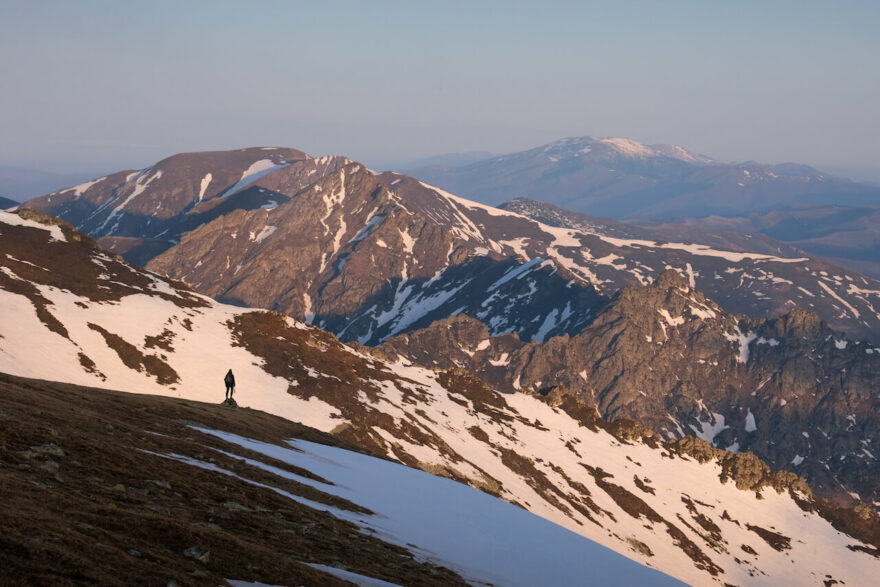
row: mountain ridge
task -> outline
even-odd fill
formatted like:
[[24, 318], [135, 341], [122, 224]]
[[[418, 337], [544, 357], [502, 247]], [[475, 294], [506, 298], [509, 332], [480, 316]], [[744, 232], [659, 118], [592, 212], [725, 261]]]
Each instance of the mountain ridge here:
[[[549, 226], [526, 217], [466, 200], [402, 175], [389, 172], [378, 174], [344, 157], [288, 160], [303, 152], [272, 149], [237, 150], [223, 156], [239, 160], [238, 167], [226, 168], [224, 181], [216, 180], [208, 164], [195, 172], [169, 168], [177, 155], [148, 170], [70, 189], [28, 202], [29, 207], [67, 219], [128, 259], [193, 283], [210, 296], [284, 311], [298, 317], [316, 316], [319, 324], [350, 340], [375, 343], [407, 326], [424, 325], [457, 311], [496, 320], [493, 333], [515, 330], [525, 338], [577, 331], [613, 292], [630, 283], [647, 283], [669, 265], [693, 277], [696, 284], [730, 311], [778, 315], [794, 304], [817, 310], [828, 323], [857, 337], [880, 336], [880, 317], [875, 309], [880, 283], [811, 259], [792, 257], [798, 251], [782, 245], [774, 252], [770, 240], [752, 248], [744, 238], [729, 250], [704, 244], [614, 237], [588, 227], [577, 231]], [[536, 270], [500, 285], [501, 293], [490, 300], [480, 296], [477, 286], [487, 264], [504, 273], [510, 260]], [[572, 302], [534, 308], [524, 303], [530, 288], [513, 287], [534, 281], [539, 291], [555, 291], [552, 281], [574, 283], [560, 298]], [[186, 178], [171, 197], [176, 203], [160, 218], [155, 210], [167, 196], [157, 185], [174, 177]], [[251, 225], [245, 241], [229, 219]], [[202, 200], [196, 191], [209, 174], [212, 178]], [[210, 254], [217, 247], [229, 251], [229, 262]], [[378, 273], [367, 267], [371, 259], [382, 259]], [[748, 248], [769, 251], [752, 255]], [[295, 270], [282, 257], [293, 258]]]

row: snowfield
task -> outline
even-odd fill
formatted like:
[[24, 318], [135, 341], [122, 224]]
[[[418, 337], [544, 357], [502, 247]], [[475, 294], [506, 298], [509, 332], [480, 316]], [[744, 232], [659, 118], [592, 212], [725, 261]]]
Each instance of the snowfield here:
[[[353, 522], [380, 539], [413, 549], [417, 556], [452, 569], [474, 584], [518, 586], [583, 584], [586, 578], [597, 585], [680, 585], [679, 581], [641, 565], [513, 505], [461, 484], [394, 463], [337, 448], [300, 440], [290, 441], [291, 448], [271, 445], [223, 432], [202, 430], [229, 442], [310, 471], [333, 483], [328, 485], [276, 469], [271, 471], [346, 499], [376, 513], [372, 517], [311, 503], [307, 505], [330, 511], [336, 516]], [[255, 461], [248, 461], [258, 466], [269, 467]]]

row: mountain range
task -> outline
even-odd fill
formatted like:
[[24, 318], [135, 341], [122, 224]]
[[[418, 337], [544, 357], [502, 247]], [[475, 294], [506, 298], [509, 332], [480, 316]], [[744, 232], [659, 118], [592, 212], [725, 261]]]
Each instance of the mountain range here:
[[[154, 570], [168, 559], [172, 576], [280, 581], [316, 571], [349, 580], [373, 577], [406, 582], [407, 572], [448, 584], [459, 576], [476, 583], [529, 584], [588, 576], [610, 583], [671, 584], [669, 578], [618, 557], [604, 547], [691, 584], [869, 583], [880, 567], [880, 516], [864, 503], [850, 510], [816, 496], [795, 472], [774, 471], [749, 452], [722, 451], [693, 436], [671, 438], [623, 417], [608, 424], [575, 385], [522, 385], [514, 393], [481, 372], [510, 358], [514, 372], [526, 353], [537, 370], [542, 351], [564, 364], [564, 337], [523, 345], [513, 333], [496, 339], [474, 318], [458, 316], [446, 331], [483, 332], [463, 347], [480, 377], [459, 366], [424, 368], [396, 352], [429, 348], [394, 336], [378, 349], [345, 345], [328, 333], [282, 314], [221, 304], [180, 283], [130, 265], [66, 223], [27, 209], [0, 215], [0, 299], [5, 317], [0, 326], [0, 371], [11, 374], [2, 378], [3, 475], [14, 482], [14, 499], [24, 507], [52, 513], [68, 531], [54, 534], [44, 513], [39, 530], [40, 547], [11, 525], [13, 552], [67, 549], [74, 538], [87, 546], [82, 556], [125, 559], [116, 566]], [[765, 323], [726, 314], [675, 272], [666, 270], [653, 285], [623, 288], [589, 326], [610, 339], [565, 346], [606, 346], [610, 363], [646, 323], [658, 340], [642, 350], [675, 356], [684, 340], [733, 373], [732, 383], [779, 364], [770, 350], [785, 351], [799, 339], [807, 347], [828, 331], [807, 311]], [[268, 524], [265, 537], [292, 532], [300, 546], [285, 576], [253, 538], [252, 529]], [[864, 359], [880, 360], [880, 353], [831, 334], [834, 343], [820, 350], [853, 370], [876, 372]], [[244, 409], [219, 406], [220, 378], [230, 366], [236, 370], [238, 402], [318, 429], [297, 428]], [[520, 507], [495, 502], [456, 484], [442, 485], [341, 448], [354, 448], [462, 482]], [[20, 377], [181, 398], [153, 401]], [[170, 530], [159, 549], [147, 533], [188, 515], [190, 531]], [[151, 529], [135, 535], [107, 525], [114, 518], [120, 523], [138, 518]], [[562, 533], [516, 513], [524, 509], [571, 531]], [[239, 558], [232, 558], [229, 532], [242, 532]], [[47, 509], [44, 493], [77, 508]], [[858, 374], [839, 392], [853, 402]], [[346, 545], [355, 542], [369, 554], [357, 560]], [[435, 346], [436, 360], [464, 360]], [[787, 371], [765, 385], [780, 386], [797, 371]], [[432, 336], [443, 324], [402, 336]], [[118, 546], [99, 548], [109, 535], [123, 538]], [[600, 370], [585, 376], [597, 386], [604, 380]], [[746, 433], [763, 417], [743, 418]], [[473, 556], [497, 545], [498, 557]], [[861, 410], [846, 425], [861, 426]], [[839, 427], [826, 431], [833, 439], [843, 435]], [[747, 327], [757, 328], [764, 339], [752, 337]], [[93, 460], [104, 452], [116, 458]]]
[[563, 139], [525, 151], [498, 156], [456, 167], [409, 169], [408, 173], [424, 181], [465, 197], [494, 205], [521, 197], [555, 205], [572, 211], [619, 219], [636, 218], [655, 220], [715, 215], [730, 216], [795, 207], [834, 204], [840, 206], [880, 206], [880, 186], [855, 182], [827, 174], [809, 166], [793, 163], [769, 165], [754, 162], [724, 163], [674, 145], [647, 145], [625, 138], [596, 138], [587, 136]]
[[[29, 201], [4, 221], [22, 231], [1, 242], [6, 255], [0, 286], [15, 295], [3, 303], [11, 315], [34, 315], [32, 323], [15, 323], [3, 332], [0, 370], [22, 376], [204, 400], [212, 387], [202, 384], [234, 364], [256, 392], [252, 406], [317, 427], [349, 444], [478, 488], [690, 583], [779, 571], [741, 558], [703, 533], [726, 527], [706, 509], [675, 511], [642, 495], [664, 467], [628, 485], [619, 480], [631, 474], [586, 454], [627, 460], [607, 447], [632, 444], [719, 468], [718, 482], [732, 477], [741, 491], [772, 487], [864, 544], [854, 551], [876, 556], [876, 509], [880, 502], [877, 399], [880, 332], [880, 282], [814, 258], [774, 238], [690, 225], [641, 226], [570, 212], [546, 203], [516, 198], [499, 209], [465, 199], [397, 172], [378, 173], [345, 157], [312, 157], [296, 149], [261, 147], [232, 151], [177, 154], [143, 170], [122, 171]], [[629, 516], [667, 529], [646, 539], [637, 528], [616, 525], [627, 517], [595, 497], [604, 493]], [[710, 160], [670, 148], [652, 147], [652, 156], [709, 166]], [[674, 503], [723, 504], [691, 495], [676, 484]], [[573, 421], [603, 438], [567, 436]], [[55, 378], [46, 373], [44, 353], [59, 357]], [[790, 538], [777, 524], [768, 530]], [[674, 520], [703, 537], [698, 541]], [[587, 470], [592, 480], [572, 474]]]
[[[809, 258], [770, 239], [695, 231], [683, 236], [707, 239], [705, 244], [665, 240], [674, 234], [597, 219], [576, 218], [559, 210], [519, 200], [502, 210], [471, 202], [397, 173], [376, 173], [343, 157], [313, 159], [300, 151], [260, 148], [228, 152], [177, 155], [141, 172], [123, 172], [29, 202], [27, 206], [66, 218], [99, 238], [101, 244], [136, 260], [148, 250], [163, 251], [147, 261], [147, 269], [185, 281], [203, 294], [228, 303], [283, 312], [331, 332], [343, 340], [376, 346], [400, 334], [415, 333], [449, 317], [469, 316], [490, 337], [505, 341], [497, 352], [479, 354], [507, 375], [487, 381], [501, 389], [542, 391], [561, 386], [574, 391], [606, 419], [625, 417], [643, 420], [670, 439], [695, 431], [722, 449], [749, 448], [775, 467], [801, 472], [825, 496], [845, 503], [857, 495], [869, 502], [880, 501], [873, 442], [879, 427], [871, 391], [876, 385], [880, 283]], [[441, 344], [434, 338], [396, 353], [425, 366], [452, 365], [453, 356], [477, 352], [456, 340]], [[635, 291], [644, 298], [621, 315], [621, 295]], [[652, 288], [671, 267], [681, 276], [657, 293]], [[680, 302], [674, 292], [686, 292], [700, 303]], [[522, 365], [508, 363], [515, 350], [522, 353]], [[485, 365], [469, 364], [472, 370], [485, 375]]]
[[791, 247], [765, 239], [655, 240], [624, 235], [619, 229], [554, 227], [529, 217], [469, 201], [406, 176], [389, 172], [378, 174], [344, 157], [312, 158], [297, 150], [255, 147], [236, 151], [176, 155], [142, 171], [125, 171], [29, 201], [27, 207], [65, 219], [129, 260], [194, 285], [199, 292], [228, 302], [278, 310], [316, 324], [344, 339], [374, 345], [394, 334], [426, 326], [438, 319], [462, 313], [484, 320], [493, 335], [515, 331], [523, 340], [544, 340], [553, 335], [579, 332], [614, 293], [629, 284], [648, 284], [669, 266], [687, 275], [689, 282], [731, 312], [778, 317], [796, 307], [810, 308], [834, 328], [855, 337], [880, 338], [880, 282], [805, 256]]

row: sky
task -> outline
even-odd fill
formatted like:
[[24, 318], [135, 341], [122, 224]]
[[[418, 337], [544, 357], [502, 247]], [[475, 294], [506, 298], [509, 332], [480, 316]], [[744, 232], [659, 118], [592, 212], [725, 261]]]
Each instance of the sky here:
[[61, 173], [106, 171], [145, 167], [176, 152], [269, 145], [299, 148], [315, 155], [340, 154], [383, 169], [441, 153], [471, 151], [512, 152], [568, 136], [622, 136], [648, 143], [673, 143], [722, 160], [797, 161], [860, 179], [880, 180], [880, 1], [620, 0], [601, 2], [436, 1], [304, 2], [281, 0], [96, 1], [0, 0], [0, 166], [21, 166]]

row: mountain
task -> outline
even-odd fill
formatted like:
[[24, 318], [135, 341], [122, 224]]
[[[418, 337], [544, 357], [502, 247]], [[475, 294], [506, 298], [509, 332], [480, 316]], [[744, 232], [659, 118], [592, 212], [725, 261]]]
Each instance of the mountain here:
[[834, 263], [857, 271], [880, 280], [880, 206], [871, 208], [833, 205], [798, 209], [775, 210], [761, 214], [755, 213], [746, 216], [691, 218], [675, 219], [676, 224], [664, 226], [651, 226], [663, 230], [713, 230], [736, 231], [740, 233], [761, 234], [783, 241], [808, 253], [828, 260]]
[[619, 219], [627, 218], [668, 219], [683, 216], [733, 215], [812, 205], [880, 206], [880, 186], [858, 183], [828, 175], [808, 166], [795, 164], [767, 165], [754, 162], [722, 163], [673, 145], [646, 145], [624, 138], [575, 137], [561, 140], [529, 150], [505, 155], [449, 169], [427, 169], [413, 174], [423, 181], [471, 199], [495, 205], [520, 197], [552, 204], [577, 212]]
[[[421, 328], [451, 315], [466, 314], [484, 321], [493, 335], [515, 332], [524, 340], [545, 340], [553, 335], [578, 333], [620, 288], [630, 284], [648, 284], [669, 266], [676, 269], [729, 312], [779, 316], [798, 306], [813, 310], [832, 327], [859, 338], [880, 339], [880, 282], [803, 256], [790, 247], [761, 239], [717, 239], [704, 243], [608, 235], [604, 230], [559, 228], [520, 215], [468, 201], [400, 174], [374, 172], [343, 157], [312, 158], [293, 150], [259, 148], [228, 152], [176, 155], [140, 172], [123, 172], [27, 202], [27, 206], [68, 220], [129, 260], [193, 285], [201, 293], [232, 303], [268, 308], [307, 320], [347, 340], [374, 345], [392, 335]], [[698, 157], [677, 152], [681, 165]]]
[[15, 207], [21, 203], [5, 197], [0, 196], [0, 210], [10, 209], [8, 208]]
[[[173, 245], [184, 232], [237, 208], [249, 209], [272, 205], [271, 194], [247, 188], [255, 181], [275, 169], [294, 166], [285, 176], [296, 183], [298, 176], [324, 172], [320, 160], [315, 160], [296, 150], [269, 147], [218, 152], [184, 153], [170, 157], [147, 169], [138, 171], [126, 170], [102, 177], [29, 201], [27, 206], [71, 221], [81, 230], [97, 238], [105, 237], [114, 250], [126, 253], [131, 259], [143, 262]], [[290, 189], [300, 189], [295, 183]]]
[[[19, 503], [45, 515], [34, 521], [42, 541], [61, 551], [75, 538], [108, 561], [107, 539], [131, 536], [119, 547], [136, 550], [159, 567], [167, 555], [129, 524], [133, 508], [154, 527], [175, 528], [162, 515], [195, 522], [186, 535], [169, 531], [166, 541], [177, 555], [171, 574], [191, 569], [228, 578], [261, 579], [276, 549], [233, 562], [225, 552], [253, 552], [253, 526], [269, 521], [268, 537], [297, 523], [295, 572], [307, 572], [298, 561], [319, 563], [324, 573], [335, 559], [359, 575], [393, 578], [417, 570], [416, 562], [392, 571], [371, 558], [336, 554], [350, 540], [364, 541], [371, 533], [477, 582], [535, 584], [537, 578], [597, 577], [600, 582], [663, 584], [665, 577], [621, 560], [594, 542], [691, 584], [837, 581], [867, 585], [880, 569], [880, 517], [866, 505], [845, 509], [814, 496], [804, 481], [791, 472], [773, 472], [752, 454], [723, 452], [694, 437], [666, 440], [643, 425], [623, 420], [607, 424], [583, 398], [557, 387], [544, 394], [501, 392], [461, 368], [428, 369], [382, 358], [382, 351], [344, 345], [330, 334], [280, 314], [223, 305], [170, 280], [126, 264], [65, 223], [30, 211], [0, 215], [0, 308], [0, 373], [177, 398], [158, 402], [6, 377], [0, 399], [4, 453], [0, 475], [15, 481], [15, 503], [4, 503], [4, 517]], [[564, 533], [511, 514], [520, 509], [488, 500], [455, 484], [438, 485], [357, 454], [299, 440], [284, 446], [290, 437], [345, 444], [472, 485], [572, 531]], [[243, 410], [241, 417], [226, 417], [227, 406], [195, 405], [183, 400], [219, 401], [222, 375], [232, 366], [239, 382], [237, 401], [333, 434], [338, 441]], [[340, 523], [295, 506], [295, 501], [353, 525], [332, 540], [343, 544], [313, 549], [303, 535], [318, 541]], [[688, 289], [690, 312], [720, 311]], [[245, 524], [250, 526], [242, 547], [231, 546], [224, 536]], [[34, 536], [14, 524], [14, 553], [21, 553], [21, 536]], [[685, 284], [667, 272], [657, 286]], [[115, 514], [121, 520], [109, 536], [102, 531]], [[50, 524], [84, 533], [87, 538], [51, 530]], [[36, 495], [65, 499], [54, 509]], [[474, 344], [474, 353], [496, 344], [487, 338]], [[451, 513], [437, 506], [464, 503], [466, 507]], [[63, 511], [75, 525], [53, 523]], [[202, 563], [180, 561], [181, 550]], [[181, 481], [189, 470], [192, 490]], [[370, 549], [387, 548], [373, 540]]]

